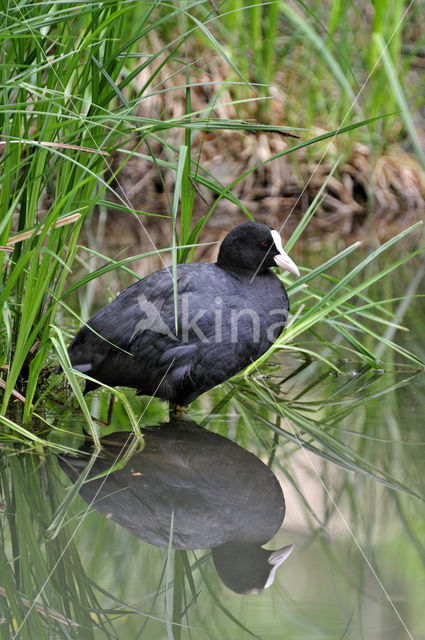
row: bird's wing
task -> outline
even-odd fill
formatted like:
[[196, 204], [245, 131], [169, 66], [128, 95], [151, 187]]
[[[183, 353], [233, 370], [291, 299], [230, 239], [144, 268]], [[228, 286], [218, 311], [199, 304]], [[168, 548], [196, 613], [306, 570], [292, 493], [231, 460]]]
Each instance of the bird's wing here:
[[[161, 308], [161, 301], [169, 296], [173, 289], [171, 276], [166, 278], [160, 276], [165, 270], [152, 274], [128, 287], [110, 303], [94, 314], [87, 324], [80, 329], [69, 346], [69, 353], [72, 365], [76, 368], [85, 372], [96, 369], [109, 354], [118, 350], [130, 351], [132, 342], [142, 326], [154, 323]], [[145, 302], [146, 312], [141, 308]]]
[[[175, 325], [173, 277], [171, 269], [167, 268], [151, 274], [127, 288], [110, 303], [98, 311], [79, 331], [70, 345], [69, 350], [71, 361], [74, 367], [87, 373], [99, 367], [104, 360], [110, 356], [111, 352], [117, 355], [117, 350], [130, 353], [135, 356], [149, 359], [151, 355], [155, 356], [181, 343], [176, 336]], [[192, 306], [200, 305], [200, 301], [193, 300], [193, 292], [199, 283], [198, 279], [193, 277], [193, 270], [188, 269], [189, 265], [179, 265], [177, 277], [177, 292], [180, 308], [178, 324], [181, 328], [181, 301], [184, 294], [192, 295]], [[184, 344], [180, 355], [185, 359], [188, 355], [188, 345]]]

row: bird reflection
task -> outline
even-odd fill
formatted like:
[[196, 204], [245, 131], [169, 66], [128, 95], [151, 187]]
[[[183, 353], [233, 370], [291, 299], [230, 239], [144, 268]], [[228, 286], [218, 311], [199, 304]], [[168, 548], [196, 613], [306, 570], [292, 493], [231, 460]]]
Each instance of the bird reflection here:
[[[133, 436], [126, 432], [117, 432], [102, 439], [103, 449], [91, 468], [88, 477], [101, 476], [85, 482], [80, 489], [80, 495], [97, 510], [106, 515], [145, 542], [161, 547], [168, 547], [171, 534], [173, 549], [211, 549], [215, 567], [224, 585], [238, 593], [256, 592], [273, 584], [276, 570], [292, 551], [293, 544], [274, 551], [262, 549], [262, 545], [269, 541], [279, 529], [285, 514], [285, 500], [280, 486], [272, 471], [255, 456], [228, 439], [206, 430], [188, 418], [174, 418], [171, 422], [143, 430], [145, 449], [133, 455], [124, 467], [108, 472], [132, 441]], [[67, 458], [61, 458], [61, 466], [74, 483], [89, 458]]]

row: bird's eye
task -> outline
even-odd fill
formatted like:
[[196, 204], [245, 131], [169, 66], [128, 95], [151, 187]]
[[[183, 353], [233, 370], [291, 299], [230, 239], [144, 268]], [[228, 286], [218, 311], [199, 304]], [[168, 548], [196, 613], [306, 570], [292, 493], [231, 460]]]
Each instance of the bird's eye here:
[[261, 244], [263, 247], [267, 247], [268, 246], [268, 242], [266, 240], [262, 240], [264, 241], [261, 241]]

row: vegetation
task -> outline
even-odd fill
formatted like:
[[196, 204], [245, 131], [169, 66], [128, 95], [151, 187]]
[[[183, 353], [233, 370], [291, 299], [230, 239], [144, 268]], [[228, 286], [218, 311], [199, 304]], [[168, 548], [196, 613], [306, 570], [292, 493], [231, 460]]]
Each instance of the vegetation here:
[[[113, 428], [132, 430], [140, 437], [140, 426], [166, 419], [163, 405], [120, 390], [105, 390], [87, 400], [81, 393], [78, 373], [71, 370], [66, 351], [71, 322], [81, 323], [93, 302], [91, 286], [99, 281], [107, 291], [109, 275], [121, 271], [123, 283], [138, 275], [132, 264], [142, 258], [170, 255], [172, 263], [191, 260], [201, 245], [207, 222], [222, 215], [223, 203], [251, 218], [253, 212], [237, 189], [251, 179], [266, 175], [284, 159], [301, 179], [313, 158], [316, 166], [326, 157], [327, 170], [302, 216], [296, 218], [286, 249], [296, 250], [344, 161], [348, 162], [360, 140], [372, 157], [385, 154], [395, 145], [408, 145], [424, 169], [425, 163], [414, 117], [421, 107], [422, 92], [415, 92], [415, 65], [423, 49], [423, 32], [414, 25], [422, 19], [416, 7], [397, 0], [390, 12], [384, 3], [256, 3], [198, 1], [177, 3], [108, 1], [92, 3], [28, 2], [2, 3], [0, 235], [1, 380], [2, 484], [7, 516], [2, 526], [1, 585], [8, 637], [116, 637], [114, 622], [131, 611], [95, 583], [94, 571], [84, 572], [71, 531], [78, 489], [47, 491], [47, 479], [58, 471], [48, 452], [76, 451], [86, 430], [99, 447], [110, 393], [116, 394]], [[392, 489], [390, 500], [422, 560], [424, 548], [416, 538], [413, 510], [403, 493], [417, 497], [420, 484], [402, 475], [403, 461], [391, 467], [376, 449], [366, 451], [365, 442], [385, 437], [371, 432], [365, 417], [368, 403], [387, 393], [392, 397], [424, 364], [423, 346], [402, 344], [402, 321], [421, 284], [420, 229], [416, 223], [356, 260], [359, 243], [351, 243], [317, 265], [305, 265], [297, 283], [285, 282], [291, 298], [293, 321], [274, 348], [245, 374], [195, 402], [192, 411], [205, 425], [246, 442], [255, 448], [300, 491], [290, 459], [300, 447], [321, 457], [327, 474], [336, 465], [344, 469], [340, 487], [354, 507], [364, 485], [370, 493]], [[131, 215], [143, 229], [167, 228], [168, 246], [150, 247], [137, 255], [111, 257], [96, 241], [111, 200], [119, 216]], [[174, 612], [168, 599], [165, 620], [168, 637], [181, 637], [178, 622], [196, 595], [189, 559], [168, 552], [165, 584], [157, 592], [161, 597], [174, 586]], [[230, 181], [222, 179], [203, 158], [209, 141], [237, 140], [260, 140], [249, 162]], [[150, 180], [159, 185], [166, 207], [137, 207], [127, 193], [129, 167], [148, 167]], [[388, 277], [412, 259], [415, 267], [405, 299]], [[393, 421], [389, 449], [398, 452], [402, 415]], [[284, 377], [277, 366], [282, 350], [294, 365]], [[305, 506], [312, 530], [323, 531], [312, 508]], [[230, 621], [232, 617], [212, 588], [209, 596]], [[330, 379], [344, 382], [330, 394], [319, 384]], [[373, 184], [367, 182], [368, 211], [372, 211]], [[59, 360], [65, 374], [60, 378], [51, 372]], [[264, 139], [271, 141], [266, 154], [261, 152]], [[355, 472], [361, 486], [354, 483], [347, 471]], [[378, 378], [383, 369], [394, 378]], [[401, 177], [398, 192], [407, 191]], [[74, 392], [62, 386], [64, 376]], [[347, 369], [362, 375], [349, 377]]]

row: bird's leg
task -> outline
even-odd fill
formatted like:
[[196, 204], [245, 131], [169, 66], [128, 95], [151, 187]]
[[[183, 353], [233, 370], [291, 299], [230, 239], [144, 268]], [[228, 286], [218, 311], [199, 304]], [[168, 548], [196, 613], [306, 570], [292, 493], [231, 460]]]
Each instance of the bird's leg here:
[[176, 404], [170, 402], [169, 407], [169, 415], [170, 419], [178, 417], [182, 417], [185, 413], [187, 409], [187, 407], [182, 405]]
[[114, 405], [115, 400], [115, 396], [112, 392], [110, 395], [110, 399], [108, 407], [107, 418], [106, 425], [109, 426], [111, 425], [111, 422]]

